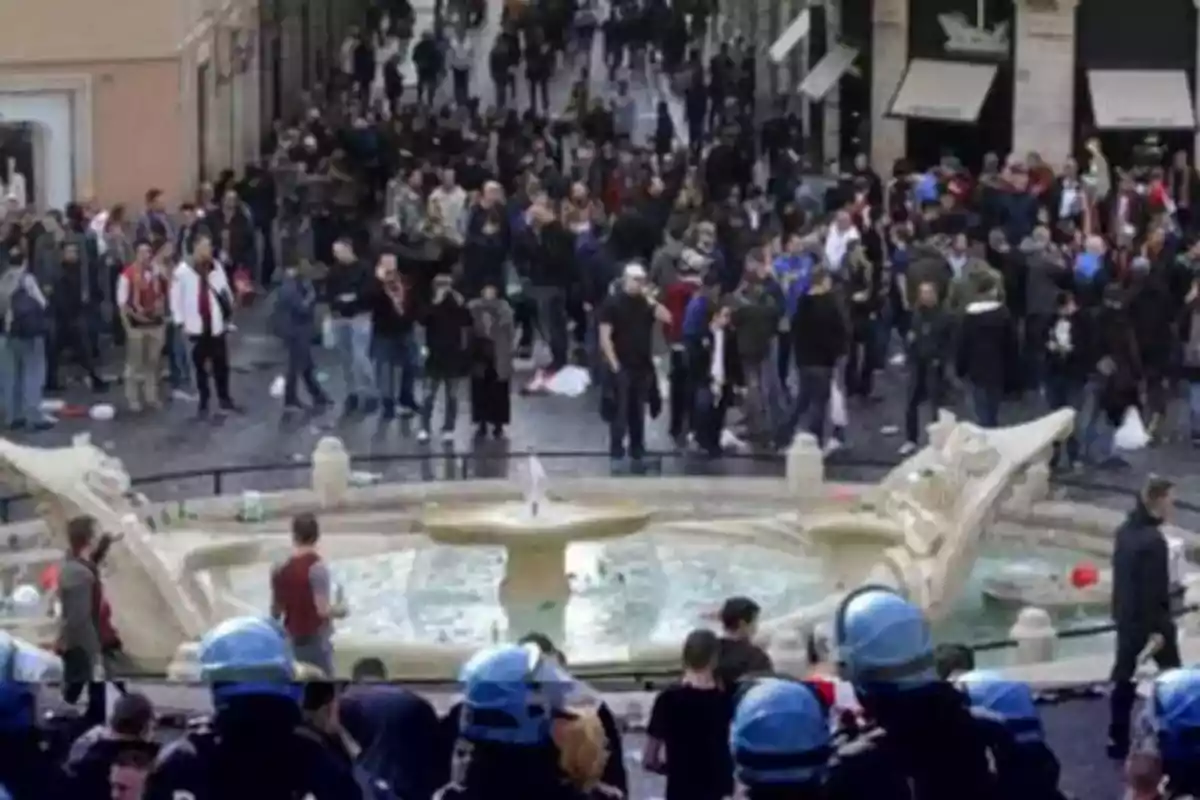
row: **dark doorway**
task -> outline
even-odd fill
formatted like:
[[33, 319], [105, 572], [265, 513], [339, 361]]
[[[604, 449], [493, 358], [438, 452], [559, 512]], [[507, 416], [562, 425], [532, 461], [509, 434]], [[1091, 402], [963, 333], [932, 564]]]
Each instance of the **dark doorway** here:
[[[1134, 147], [1151, 135], [1157, 135], [1167, 155], [1181, 149], [1190, 154], [1194, 147], [1194, 130], [1143, 130], [1097, 131], [1087, 73], [1089, 69], [1112, 70], [1175, 70], [1185, 72], [1189, 85], [1189, 96], [1195, 98], [1195, 84], [1197, 40], [1197, 10], [1193, 0], [1140, 0], [1138, 14], [1129, 14], [1127, 5], [1120, 0], [1090, 0], [1077, 6], [1076, 65], [1075, 95], [1076, 100], [1075, 131], [1075, 149], [1081, 157], [1084, 142], [1091, 136], [1099, 137], [1104, 152], [1114, 167], [1131, 164]], [[1172, 19], [1171, 25], [1163, 26], [1162, 19]]]
[[209, 180], [208, 167], [208, 154], [209, 138], [208, 133], [210, 113], [209, 102], [209, 90], [211, 67], [207, 62], [198, 66], [196, 70], [196, 99], [197, 171], [201, 181]]
[[946, 156], [956, 156], [970, 170], [978, 170], [986, 153], [995, 153], [1004, 158], [1012, 149], [1013, 97], [1014, 85], [1012, 65], [1005, 64], [1000, 67], [975, 124], [912, 119], [907, 121], [907, 157], [914, 166], [922, 169], [938, 163]]
[[26, 122], [0, 124], [0, 181], [6, 189], [10, 189], [12, 182], [9, 167], [9, 158], [14, 159], [14, 170], [25, 178], [26, 197], [22, 199], [25, 204], [37, 203], [39, 175], [34, 156], [34, 137], [40, 135], [34, 124]]
[[[939, 161], [944, 156], [953, 155], [972, 170], [978, 168], [985, 154], [994, 152], [1002, 157], [1010, 152], [1012, 144], [1014, 78], [1012, 45], [1015, 8], [1013, 0], [910, 0], [909, 57], [951, 61], [996, 64], [999, 68], [975, 124], [911, 119], [907, 123], [907, 155], [916, 167], [926, 167]], [[976, 28], [1008, 46], [1005, 51], [984, 54], [963, 49], [955, 43], [946, 23], [954, 20], [967, 28]]]
[[843, 0], [843, 43], [858, 49], [858, 55], [854, 63], [858, 75], [845, 74], [839, 82], [840, 96], [840, 138], [839, 147], [844, 161], [860, 152], [870, 153], [871, 87], [873, 34], [872, 15], [872, 0]]

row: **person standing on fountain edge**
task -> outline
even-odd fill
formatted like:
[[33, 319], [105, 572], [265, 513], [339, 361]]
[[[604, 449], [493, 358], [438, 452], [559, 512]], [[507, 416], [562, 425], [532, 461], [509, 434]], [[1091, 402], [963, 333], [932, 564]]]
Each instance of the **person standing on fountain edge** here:
[[319, 524], [314, 514], [304, 513], [296, 516], [292, 522], [293, 553], [288, 559], [274, 568], [271, 574], [272, 604], [271, 612], [274, 619], [281, 620], [290, 640], [296, 660], [320, 669], [327, 677], [334, 674], [332, 640], [333, 620], [345, 616], [346, 610], [333, 596], [332, 579], [329, 570], [316, 549], [320, 536]]
[[1160, 527], [1171, 516], [1173, 483], [1166, 478], [1151, 476], [1147, 481], [1134, 508], [1116, 532], [1112, 563], [1112, 611], [1117, 633], [1115, 658], [1111, 675], [1113, 690], [1110, 699], [1111, 716], [1107, 751], [1110, 758], [1123, 759], [1128, 754], [1131, 717], [1136, 691], [1133, 678], [1140, 661], [1153, 657], [1161, 670], [1180, 666], [1176, 626], [1171, 614], [1169, 548]]

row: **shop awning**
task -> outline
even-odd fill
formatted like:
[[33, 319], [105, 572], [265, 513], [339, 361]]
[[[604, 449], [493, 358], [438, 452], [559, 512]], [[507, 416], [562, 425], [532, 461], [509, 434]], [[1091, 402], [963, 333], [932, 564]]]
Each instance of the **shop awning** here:
[[1158, 130], [1171, 129], [1194, 130], [1197, 124], [1191, 91], [1186, 71], [1181, 70], [1089, 70], [1087, 74], [1095, 126], [1101, 130]]
[[998, 71], [998, 65], [934, 59], [912, 59], [909, 64], [898, 91], [892, 100], [890, 115], [898, 117], [971, 124], [976, 122]]
[[858, 49], [842, 44], [838, 44], [828, 51], [804, 78], [798, 88], [799, 92], [814, 101], [821, 101], [851, 68], [859, 53]]

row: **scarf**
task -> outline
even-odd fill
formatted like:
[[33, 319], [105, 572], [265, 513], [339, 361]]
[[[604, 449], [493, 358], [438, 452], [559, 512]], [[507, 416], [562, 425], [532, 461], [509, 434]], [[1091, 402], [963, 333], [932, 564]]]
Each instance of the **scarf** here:
[[506, 307], [505, 301], [498, 298], [494, 299], [487, 299], [479, 298], [471, 303], [471, 309], [474, 330], [477, 336], [490, 341], [494, 341], [499, 329], [504, 324], [505, 318], [512, 313]]
[[130, 284], [128, 307], [141, 321], [152, 322], [160, 320], [165, 317], [166, 307], [166, 290], [165, 281], [153, 265], [144, 268], [136, 264], [129, 267], [127, 276]]

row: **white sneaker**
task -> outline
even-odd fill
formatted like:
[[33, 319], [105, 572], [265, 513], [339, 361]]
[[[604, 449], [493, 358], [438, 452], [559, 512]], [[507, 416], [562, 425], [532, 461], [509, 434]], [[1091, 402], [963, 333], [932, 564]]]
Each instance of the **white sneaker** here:
[[441, 442], [444, 443], [450, 444], [455, 442], [455, 433], [452, 431], [444, 431], [441, 435]]
[[826, 441], [822, 451], [824, 456], [829, 456], [840, 450], [844, 446], [842, 442], [835, 438], [831, 438]]
[[428, 442], [430, 438], [430, 434], [428, 430], [422, 429], [417, 432], [417, 442]]
[[197, 396], [182, 389], [174, 389], [171, 393], [173, 399], [185, 402], [194, 402], [197, 400]]
[[906, 361], [906, 357], [904, 353], [897, 353], [890, 358], [889, 362], [891, 366], [899, 367], [905, 365]]
[[918, 449], [918, 446], [915, 442], [909, 441], [903, 444], [899, 449], [899, 455], [904, 456], [910, 455]]

